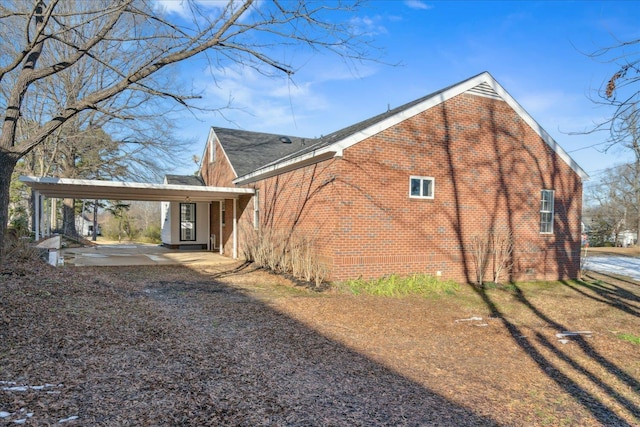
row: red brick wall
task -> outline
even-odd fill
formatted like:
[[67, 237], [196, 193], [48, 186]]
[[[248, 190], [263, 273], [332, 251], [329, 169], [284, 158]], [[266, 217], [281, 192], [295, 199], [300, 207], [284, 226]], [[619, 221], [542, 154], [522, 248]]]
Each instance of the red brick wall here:
[[[201, 175], [206, 185], [220, 187], [234, 187], [232, 182], [236, 177], [220, 145], [216, 143], [208, 146], [205, 151], [201, 169]], [[216, 245], [223, 245], [225, 255], [232, 256], [233, 211], [233, 199], [228, 199], [219, 202], [224, 203], [225, 209], [224, 213], [225, 217], [225, 224], [222, 228], [222, 235], [220, 235], [220, 226], [219, 203], [212, 203], [210, 217], [210, 227], [211, 233], [216, 235]], [[238, 217], [242, 213], [240, 208], [244, 208], [247, 202], [245, 198], [238, 201], [236, 207]], [[216, 150], [215, 154], [214, 161], [210, 162], [210, 155], [209, 151], [212, 147]]]
[[205, 151], [200, 172], [205, 183], [210, 186], [229, 187], [234, 187], [232, 180], [236, 178], [235, 174], [228, 160], [219, 144], [214, 144], [215, 153], [214, 162], [209, 162], [210, 156], [209, 150], [213, 147], [210, 144]]
[[[575, 278], [578, 274], [580, 247], [581, 180], [505, 102], [464, 93], [344, 150], [344, 156], [251, 184], [260, 190], [262, 224], [275, 228], [294, 229], [314, 237], [322, 259], [330, 269], [333, 280], [421, 272], [461, 281], [474, 281], [475, 270], [468, 248], [473, 236], [484, 236], [489, 229], [511, 231], [516, 239], [511, 280]], [[540, 192], [543, 188], [555, 190], [555, 222], [553, 235], [539, 234]], [[433, 200], [409, 198], [409, 179], [411, 175], [435, 177], [435, 196]], [[250, 224], [253, 219], [253, 205], [249, 204], [242, 217], [243, 223]]]

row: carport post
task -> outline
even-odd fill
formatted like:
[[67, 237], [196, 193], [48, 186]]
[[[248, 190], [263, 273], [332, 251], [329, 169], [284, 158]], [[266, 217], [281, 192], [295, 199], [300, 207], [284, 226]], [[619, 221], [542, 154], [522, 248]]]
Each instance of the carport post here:
[[237, 209], [236, 208], [237, 204], [237, 200], [235, 197], [233, 200], [233, 259], [237, 259], [238, 258], [237, 253], [237, 216], [236, 218], [237, 213]]
[[222, 256], [224, 254], [223, 243], [223, 230], [224, 232], [223, 225], [223, 209], [222, 204], [226, 202], [225, 198], [218, 202], [219, 212], [219, 251]]

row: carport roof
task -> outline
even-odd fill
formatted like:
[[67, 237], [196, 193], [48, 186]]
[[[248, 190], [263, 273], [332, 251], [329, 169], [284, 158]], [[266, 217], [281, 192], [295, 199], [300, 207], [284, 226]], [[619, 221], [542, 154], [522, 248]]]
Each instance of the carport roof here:
[[255, 190], [248, 188], [196, 186], [192, 185], [160, 184], [90, 180], [44, 177], [21, 176], [19, 180], [45, 196], [53, 198], [69, 198], [95, 200], [122, 200], [129, 201], [133, 200], [148, 201], [179, 201], [204, 202], [221, 199], [232, 199], [244, 194], [253, 194]]

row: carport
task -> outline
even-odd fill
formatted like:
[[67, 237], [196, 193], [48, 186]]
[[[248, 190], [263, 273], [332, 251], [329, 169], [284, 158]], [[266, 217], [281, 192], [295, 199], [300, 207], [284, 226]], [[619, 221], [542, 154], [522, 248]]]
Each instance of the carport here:
[[141, 201], [178, 202], [203, 202], [210, 203], [217, 200], [233, 199], [232, 248], [233, 259], [237, 258], [238, 247], [237, 224], [237, 200], [240, 195], [253, 195], [255, 190], [247, 188], [195, 186], [190, 185], [160, 184], [91, 180], [45, 177], [22, 176], [18, 179], [31, 188], [34, 194], [35, 206], [35, 220], [34, 229], [36, 240], [44, 236], [43, 201], [43, 197], [54, 198], [71, 198], [83, 200], [118, 200]]

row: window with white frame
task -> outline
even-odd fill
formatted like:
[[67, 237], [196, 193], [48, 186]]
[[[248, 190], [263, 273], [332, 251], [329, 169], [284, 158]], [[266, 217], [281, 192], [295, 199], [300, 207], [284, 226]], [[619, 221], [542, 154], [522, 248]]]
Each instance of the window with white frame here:
[[410, 183], [409, 196], [413, 198], [434, 199], [434, 186], [435, 182], [433, 177], [411, 176], [410, 179]]
[[224, 226], [226, 223], [226, 200], [222, 200], [221, 202], [220, 200], [220, 206], [221, 224]]
[[545, 234], [549, 234], [553, 233], [554, 211], [554, 190], [541, 190], [540, 218], [540, 233]]
[[180, 241], [196, 241], [196, 203], [180, 203]]
[[258, 230], [259, 228], [259, 190], [255, 189], [254, 200], [254, 229]]

